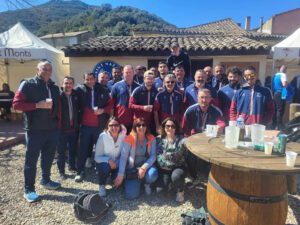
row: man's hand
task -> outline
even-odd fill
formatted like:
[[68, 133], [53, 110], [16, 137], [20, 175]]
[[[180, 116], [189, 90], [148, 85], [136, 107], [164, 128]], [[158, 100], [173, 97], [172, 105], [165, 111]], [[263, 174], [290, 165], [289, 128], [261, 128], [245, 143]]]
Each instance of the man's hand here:
[[120, 175], [118, 175], [115, 180], [114, 182], [114, 186], [117, 188], [122, 184], [124, 177]]
[[102, 108], [95, 110], [94, 109], [94, 114], [97, 115], [99, 115], [103, 113], [104, 111], [104, 109], [100, 109]]
[[36, 108], [43, 109], [51, 109], [53, 105], [53, 104], [52, 100], [51, 102], [47, 102], [44, 100], [41, 101], [37, 103], [36, 104]]
[[151, 105], [145, 105], [144, 107], [144, 111], [148, 112], [152, 112], [153, 106]]
[[160, 92], [164, 90], [164, 88], [163, 87], [159, 87], [157, 90], [159, 91], [157, 92]]
[[108, 162], [111, 168], [112, 169], [116, 169], [117, 167], [116, 163], [112, 160], [109, 160]]

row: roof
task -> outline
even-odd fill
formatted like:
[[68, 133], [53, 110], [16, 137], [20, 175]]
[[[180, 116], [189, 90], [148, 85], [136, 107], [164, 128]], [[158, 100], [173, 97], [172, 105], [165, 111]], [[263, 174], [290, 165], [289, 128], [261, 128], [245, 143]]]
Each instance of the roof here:
[[78, 36], [78, 35], [90, 32], [91, 31], [77, 31], [79, 32], [74, 32], [60, 33], [48, 34], [41, 37], [40, 38], [44, 39], [48, 38], [52, 38], [67, 37], [71, 37]]
[[85, 42], [64, 48], [63, 50], [66, 56], [97, 56], [120, 55], [125, 55], [129, 56], [138, 55], [151, 55], [162, 56], [169, 55], [169, 50], [172, 42], [177, 42], [181, 48], [185, 49], [190, 55], [218, 55], [235, 54], [239, 55], [256, 54], [268, 54], [270, 49], [268, 45], [242, 36], [205, 35], [191, 35], [189, 36], [141, 36], [137, 37], [129, 36], [103, 36], [90, 39]]

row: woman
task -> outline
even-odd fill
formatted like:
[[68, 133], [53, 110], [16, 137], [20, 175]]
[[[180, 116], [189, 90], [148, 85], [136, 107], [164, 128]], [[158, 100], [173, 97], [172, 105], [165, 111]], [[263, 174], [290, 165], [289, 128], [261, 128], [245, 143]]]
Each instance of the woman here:
[[156, 138], [157, 143], [157, 162], [159, 173], [159, 177], [157, 187], [158, 192], [165, 188], [169, 188], [171, 183], [177, 192], [176, 197], [177, 202], [184, 202], [184, 179], [186, 175], [185, 168], [184, 152], [183, 145], [184, 139], [179, 133], [179, 127], [177, 122], [172, 118], [167, 118], [162, 122], [161, 129], [161, 135]]
[[141, 182], [144, 181], [145, 191], [147, 195], [151, 195], [151, 189], [150, 184], [155, 182], [158, 176], [157, 169], [153, 165], [156, 160], [156, 141], [154, 136], [150, 134], [148, 127], [147, 127], [143, 118], [138, 118], [134, 120], [132, 132], [125, 138], [121, 148], [121, 155], [120, 159], [118, 176], [115, 180], [115, 186], [119, 187], [122, 183], [125, 178], [125, 197], [129, 199], [137, 198], [140, 194], [140, 190]]
[[106, 191], [105, 186], [106, 180], [110, 174], [113, 181], [116, 178], [117, 174], [120, 155], [120, 148], [121, 144], [126, 136], [126, 128], [122, 125], [121, 125], [116, 117], [110, 117], [106, 126], [105, 130], [100, 134], [96, 145], [95, 154], [96, 168], [98, 172], [99, 176], [99, 195], [102, 197], [106, 196]]

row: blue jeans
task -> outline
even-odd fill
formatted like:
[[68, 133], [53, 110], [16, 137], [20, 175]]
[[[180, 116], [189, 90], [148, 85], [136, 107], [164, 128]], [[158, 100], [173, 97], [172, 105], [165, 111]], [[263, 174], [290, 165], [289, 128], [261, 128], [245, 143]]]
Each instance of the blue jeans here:
[[93, 147], [96, 142], [98, 138], [100, 133], [100, 129], [97, 127], [81, 126], [80, 129], [80, 145], [78, 153], [77, 163], [77, 167], [78, 173], [84, 171], [85, 164], [86, 160], [89, 155], [89, 152], [91, 152], [93, 148]]
[[27, 131], [25, 135], [26, 141], [26, 149], [24, 170], [25, 186], [25, 191], [26, 193], [30, 192], [35, 191], [35, 187], [36, 169], [38, 158], [41, 153], [41, 163], [42, 175], [41, 184], [45, 184], [50, 181], [51, 168], [54, 157], [56, 151], [56, 147], [58, 142], [59, 132], [58, 130], [52, 130], [50, 131]]
[[113, 180], [117, 177], [118, 169], [111, 169], [109, 163], [103, 162], [101, 163], [96, 163], [96, 168], [98, 173], [99, 181], [99, 185], [105, 185], [106, 181], [106, 180], [110, 175], [112, 180]]
[[65, 166], [66, 156], [65, 152], [68, 148], [68, 159], [69, 167], [71, 168], [75, 168], [75, 161], [77, 150], [77, 140], [78, 140], [77, 136], [77, 132], [74, 130], [72, 131], [60, 131], [59, 141], [58, 148], [58, 158], [57, 163], [58, 169], [60, 173], [65, 173]]
[[[125, 193], [125, 197], [128, 199], [134, 199], [140, 196], [140, 189], [142, 180], [138, 179], [125, 179], [124, 189]], [[144, 180], [146, 184], [151, 184], [155, 182], [157, 180], [158, 176], [158, 171], [156, 167], [151, 167], [146, 171], [145, 175]]]

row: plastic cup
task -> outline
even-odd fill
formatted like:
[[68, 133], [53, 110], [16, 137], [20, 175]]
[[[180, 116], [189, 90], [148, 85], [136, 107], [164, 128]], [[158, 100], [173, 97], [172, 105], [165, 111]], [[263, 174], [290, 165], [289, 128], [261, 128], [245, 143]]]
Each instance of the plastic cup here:
[[286, 165], [289, 167], [294, 167], [295, 165], [296, 160], [297, 156], [297, 153], [292, 151], [286, 151]]
[[212, 125], [212, 130], [211, 137], [217, 137], [218, 132], [219, 128], [219, 126], [217, 125]]
[[236, 126], [236, 121], [229, 121], [229, 126]]
[[53, 101], [52, 98], [46, 98], [46, 102], [52, 102]]
[[272, 154], [273, 144], [274, 146], [273, 142], [265, 142], [264, 145], [264, 151], [266, 155], [271, 155]]
[[211, 137], [213, 133], [213, 125], [206, 125], [206, 136], [207, 136]]
[[245, 137], [247, 138], [251, 138], [251, 125], [245, 125]]

